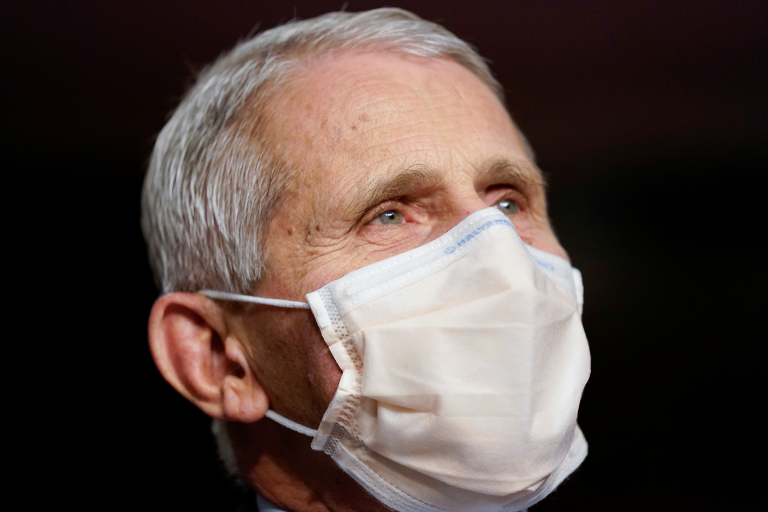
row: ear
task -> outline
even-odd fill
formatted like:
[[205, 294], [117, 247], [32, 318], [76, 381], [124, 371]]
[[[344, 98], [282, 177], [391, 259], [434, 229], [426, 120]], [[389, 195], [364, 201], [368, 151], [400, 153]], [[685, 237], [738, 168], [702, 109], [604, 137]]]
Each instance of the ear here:
[[149, 319], [149, 343], [154, 360], [163, 377], [179, 392], [210, 416], [230, 421], [253, 422], [260, 420], [266, 413], [269, 407], [268, 396], [249, 366], [243, 344], [248, 340], [241, 340], [228, 328], [227, 313], [212, 300], [200, 294], [175, 292], [160, 297], [154, 305]]

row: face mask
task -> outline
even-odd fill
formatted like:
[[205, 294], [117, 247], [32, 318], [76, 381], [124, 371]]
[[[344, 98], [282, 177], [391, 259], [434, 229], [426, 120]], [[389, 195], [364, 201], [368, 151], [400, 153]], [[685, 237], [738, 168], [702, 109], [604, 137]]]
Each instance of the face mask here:
[[[397, 511], [519, 511], [544, 498], [585, 459], [588, 445], [576, 423], [580, 397], [590, 372], [590, 356], [580, 317], [583, 292], [580, 274], [563, 259], [524, 245], [508, 219], [496, 208], [477, 211], [441, 237], [421, 247], [356, 270], [306, 296], [324, 338], [343, 373], [337, 391], [316, 431], [294, 423], [270, 411], [269, 418], [313, 437], [312, 449], [322, 450], [378, 500]], [[205, 292], [212, 297], [292, 307], [307, 307], [305, 303]]]

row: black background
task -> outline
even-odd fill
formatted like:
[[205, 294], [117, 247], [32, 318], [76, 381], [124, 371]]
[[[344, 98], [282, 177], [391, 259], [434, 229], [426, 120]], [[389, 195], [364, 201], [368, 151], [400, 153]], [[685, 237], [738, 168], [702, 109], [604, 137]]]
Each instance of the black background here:
[[[506, 88], [510, 110], [534, 148], [550, 182], [550, 211], [557, 234], [586, 279], [585, 323], [593, 355], [593, 372], [582, 403], [580, 422], [590, 444], [590, 454], [582, 468], [551, 497], [533, 510], [723, 510], [751, 493], [752, 463], [763, 459], [757, 443], [761, 421], [759, 348], [766, 340], [757, 330], [765, 288], [762, 184], [768, 156], [768, 3], [760, 1], [638, 2], [462, 1], [390, 2], [443, 25], [478, 48]], [[8, 405], [27, 442], [17, 475], [33, 485], [28, 500], [50, 498], [79, 507], [199, 510], [233, 510], [238, 493], [217, 462], [208, 420], [164, 383], [152, 364], [146, 342], [146, 319], [156, 296], [139, 227], [140, 186], [153, 140], [196, 70], [259, 26], [266, 29], [295, 17], [306, 18], [342, 7], [341, 1], [109, 1], [62, 2], [6, 1], [0, 6], [2, 143], [9, 288], [14, 306], [8, 309]], [[377, 2], [349, 1], [346, 10], [357, 11], [383, 5]]]

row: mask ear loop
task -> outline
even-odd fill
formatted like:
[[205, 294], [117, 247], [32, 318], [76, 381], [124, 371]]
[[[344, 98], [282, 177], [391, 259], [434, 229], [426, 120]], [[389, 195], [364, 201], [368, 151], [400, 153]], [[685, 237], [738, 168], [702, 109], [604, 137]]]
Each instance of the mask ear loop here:
[[313, 438], [316, 436], [318, 431], [305, 426], [290, 420], [270, 409], [266, 412], [266, 416], [277, 423], [289, 429]]
[[[311, 309], [308, 303], [278, 299], [266, 298], [222, 292], [213, 290], [201, 290], [198, 293], [214, 299], [232, 300], [234, 301], [252, 303], [281, 307], [301, 309]], [[282, 416], [270, 409], [266, 412], [266, 416], [281, 425], [285, 427], [300, 433], [314, 438], [318, 431], [292, 421]]]
[[279, 307], [302, 309], [311, 309], [308, 303], [302, 302], [279, 299], [267, 298], [236, 294], [211, 290], [200, 290], [198, 293], [214, 299], [232, 300], [234, 301], [261, 304]]

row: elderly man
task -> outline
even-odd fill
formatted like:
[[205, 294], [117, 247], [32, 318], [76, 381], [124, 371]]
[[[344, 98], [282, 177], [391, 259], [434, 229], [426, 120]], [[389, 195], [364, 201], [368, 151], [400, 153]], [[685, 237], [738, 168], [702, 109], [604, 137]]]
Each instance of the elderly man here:
[[581, 393], [589, 373], [589, 353], [580, 320], [581, 282], [548, 223], [542, 176], [525, 141], [504, 108], [501, 90], [479, 55], [445, 29], [396, 8], [359, 13], [335, 13], [275, 28], [244, 42], [203, 71], [157, 139], [145, 184], [142, 221], [152, 264], [163, 293], [154, 306], [149, 323], [150, 347], [161, 374], [183, 395], [213, 418], [222, 456], [245, 484], [256, 489], [259, 510], [517, 511], [525, 509], [551, 492], [586, 457], [586, 443], [575, 422]]

